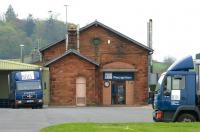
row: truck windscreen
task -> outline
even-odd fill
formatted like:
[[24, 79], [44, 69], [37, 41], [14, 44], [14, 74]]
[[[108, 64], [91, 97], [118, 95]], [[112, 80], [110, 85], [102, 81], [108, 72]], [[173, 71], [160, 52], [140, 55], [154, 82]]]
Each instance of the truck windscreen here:
[[157, 85], [155, 90], [156, 92], [160, 90], [161, 85], [165, 76], [165, 74], [162, 74], [158, 81]]
[[16, 86], [17, 84], [17, 90], [30, 90], [41, 89], [41, 85], [40, 81], [17, 81]]

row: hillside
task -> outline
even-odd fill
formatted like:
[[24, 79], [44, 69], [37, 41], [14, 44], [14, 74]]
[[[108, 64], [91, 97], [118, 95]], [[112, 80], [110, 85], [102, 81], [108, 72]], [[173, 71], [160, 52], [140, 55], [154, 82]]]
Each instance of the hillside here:
[[0, 59], [15, 59], [20, 57], [20, 46], [18, 45], [23, 44], [24, 46], [24, 55], [30, 55], [36, 53], [34, 52], [39, 50], [38, 49], [44, 46], [64, 38], [66, 31], [65, 25], [63, 22], [59, 21], [54, 18], [53, 14], [50, 15], [48, 19], [44, 20], [35, 19], [31, 14], [28, 14], [26, 19], [19, 19], [11, 5], [10, 5], [5, 13], [4, 17], [0, 17]]

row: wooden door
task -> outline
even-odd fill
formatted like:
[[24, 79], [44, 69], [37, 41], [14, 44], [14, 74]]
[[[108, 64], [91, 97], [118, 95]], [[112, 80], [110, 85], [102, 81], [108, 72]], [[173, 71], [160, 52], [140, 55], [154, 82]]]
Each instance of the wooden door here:
[[76, 80], [76, 105], [79, 106], [85, 106], [86, 104], [86, 79], [83, 77], [78, 77]]

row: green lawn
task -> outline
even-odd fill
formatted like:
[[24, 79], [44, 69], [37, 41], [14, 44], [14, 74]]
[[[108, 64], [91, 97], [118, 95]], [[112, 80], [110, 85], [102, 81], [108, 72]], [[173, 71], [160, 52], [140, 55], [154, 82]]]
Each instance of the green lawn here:
[[123, 123], [115, 123], [111, 124], [99, 123], [68, 123], [64, 124], [58, 125], [48, 127], [41, 130], [41, 132], [200, 132], [200, 124], [198, 123]]

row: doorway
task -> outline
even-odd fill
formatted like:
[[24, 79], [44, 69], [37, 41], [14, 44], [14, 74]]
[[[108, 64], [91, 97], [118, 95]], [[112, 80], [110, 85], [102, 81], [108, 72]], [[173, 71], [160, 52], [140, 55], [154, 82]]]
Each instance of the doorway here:
[[85, 106], [86, 104], [86, 79], [83, 77], [78, 77], [76, 80], [76, 105], [79, 106]]
[[112, 85], [111, 96], [111, 100], [112, 104], [116, 105], [119, 104], [124, 104], [126, 103], [125, 96], [126, 91], [125, 90], [125, 81], [123, 80], [115, 80], [117, 81], [112, 81]]

